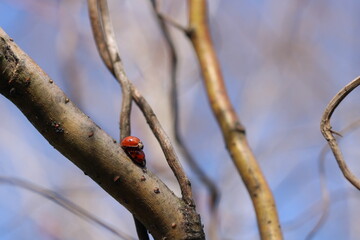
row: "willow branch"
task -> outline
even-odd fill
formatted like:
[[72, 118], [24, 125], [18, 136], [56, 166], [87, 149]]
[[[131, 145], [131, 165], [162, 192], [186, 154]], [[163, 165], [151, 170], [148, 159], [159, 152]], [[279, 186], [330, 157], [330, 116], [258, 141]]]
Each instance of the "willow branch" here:
[[[177, 180], [180, 186], [183, 198], [186, 203], [193, 206], [193, 200], [190, 182], [185, 173], [180, 163], [173, 147], [169, 138], [162, 127], [151, 107], [146, 100], [137, 89], [130, 81], [129, 83], [132, 97], [135, 102], [142, 112], [153, 133], [157, 139], [163, 151], [167, 161]], [[98, 46], [98, 49], [101, 49], [104, 44], [104, 40], [99, 33], [103, 32], [99, 18], [95, 11], [96, 1], [94, 0], [88, 0], [89, 5], [90, 19], [92, 23], [95, 41]], [[104, 61], [110, 72], [115, 73], [110, 61], [108, 61], [109, 57], [106, 57], [106, 51], [98, 51]]]
[[330, 101], [325, 110], [322, 117], [320, 126], [322, 134], [327, 141], [339, 166], [340, 169], [347, 180], [355, 187], [360, 190], [360, 181], [351, 171], [348, 167], [343, 157], [342, 153], [334, 136], [335, 131], [333, 131], [330, 123], [330, 119], [333, 113], [338, 106], [346, 96], [360, 84], [360, 77], [358, 77], [348, 84], [336, 94], [332, 100]]
[[[144, 172], [128, 158], [119, 145], [115, 143], [113, 139], [72, 103], [64, 93], [34, 61], [22, 51], [0, 27], [0, 93], [14, 103], [23, 113], [39, 132], [46, 138], [49, 143], [83, 171], [114, 198], [138, 218], [151, 232], [155, 239], [161, 239], [165, 236], [169, 239], [204, 239], [200, 218], [194, 208], [184, 203], [158, 178], [149, 170]], [[176, 224], [175, 229], [172, 223]]]
[[210, 36], [207, 19], [206, 4], [205, 0], [189, 0], [189, 12], [190, 16], [189, 23], [191, 31], [190, 38], [196, 52], [202, 71], [208, 97], [211, 107], [221, 129], [228, 150], [237, 169], [243, 180], [252, 200], [256, 213], [259, 230], [262, 239], [282, 239], [282, 235], [274, 199], [271, 191], [249, 146], [245, 136], [245, 129], [237, 117], [226, 91], [224, 82], [219, 65]]

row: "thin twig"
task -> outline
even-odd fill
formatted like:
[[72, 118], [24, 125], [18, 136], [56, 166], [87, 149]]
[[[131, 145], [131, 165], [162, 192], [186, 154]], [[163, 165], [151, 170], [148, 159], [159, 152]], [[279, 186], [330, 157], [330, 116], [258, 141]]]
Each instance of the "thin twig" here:
[[[101, 20], [99, 17], [98, 7], [97, 4], [97, 0], [88, 0], [88, 5], [89, 15], [92, 31], [96, 44], [97, 49], [103, 61], [106, 66], [111, 72], [114, 76], [114, 71], [107, 48], [106, 44], [104, 40], [104, 35], [102, 27]], [[115, 78], [117, 81], [119, 80]]]
[[245, 129], [238, 118], [228, 96], [221, 70], [213, 45], [210, 35], [206, 5], [206, 0], [189, 0], [189, 29], [191, 29], [190, 39], [193, 45], [201, 67], [208, 97], [211, 107], [220, 127], [227, 147], [233, 161], [246, 186], [253, 203], [257, 217], [257, 221], [260, 233], [262, 239], [282, 239], [282, 235], [274, 198], [270, 189], [253, 153], [248, 144], [245, 134]]
[[[156, 7], [155, 11], [158, 17], [164, 20], [164, 21], [172, 26], [177, 29], [187, 34], [188, 34], [190, 30], [186, 27], [185, 27], [174, 20], [166, 15], [162, 13]], [[157, 0], [152, 0], [150, 1], [154, 2]]]
[[[103, 54], [99, 54], [103, 57], [104, 62], [107, 61], [112, 67], [112, 72], [120, 84], [122, 91], [122, 102], [120, 114], [120, 140], [131, 134], [131, 123], [130, 119], [132, 98], [129, 82], [122, 65], [118, 48], [116, 43], [115, 34], [111, 22], [107, 4], [107, 0], [99, 0], [97, 3], [93, 2], [91, 8], [89, 0], [89, 10], [92, 20], [94, 17], [93, 29], [97, 29], [94, 33], [96, 39], [102, 39], [99, 44], [98, 51], [103, 51]], [[147, 230], [143, 224], [133, 215], [137, 234], [140, 240], [149, 240]]]
[[[329, 145], [325, 145], [322, 149], [319, 159], [319, 167], [320, 181], [322, 196], [321, 216], [320, 217], [315, 225], [308, 234], [305, 239], [309, 240], [312, 239], [324, 224], [329, 214], [330, 202], [330, 196], [328, 188], [326, 182], [325, 161], [325, 156], [329, 149]], [[360, 120], [357, 120], [350, 124], [338, 133], [337, 134], [341, 137], [345, 135], [349, 132], [360, 126]]]
[[4, 183], [13, 185], [28, 190], [46, 198], [50, 200], [74, 214], [86, 220], [87, 221], [92, 222], [96, 224], [120, 238], [127, 240], [135, 240], [131, 236], [119, 231], [105, 223], [89, 212], [72, 202], [66, 199], [57, 193], [34, 184], [27, 181], [12, 177], [0, 176], [0, 183]]
[[170, 62], [170, 68], [171, 80], [170, 93], [171, 107], [173, 119], [173, 131], [175, 138], [177, 144], [185, 159], [190, 166], [192, 171], [198, 176], [201, 181], [207, 188], [210, 193], [210, 208], [213, 212], [217, 206], [219, 198], [219, 193], [217, 188], [214, 182], [208, 177], [195, 160], [187, 146], [185, 144], [181, 135], [180, 129], [179, 116], [178, 90], [177, 81], [177, 71], [178, 59], [174, 44], [172, 40], [168, 29], [165, 23], [169, 23], [168, 19], [159, 11], [157, 1], [155, 0], [151, 0], [152, 5], [160, 26], [161, 31], [167, 44], [171, 61]]
[[182, 193], [182, 197], [187, 204], [192, 205], [194, 204], [192, 195], [191, 186], [190, 182], [183, 169], [175, 152], [175, 150], [171, 143], [170, 139], [165, 132], [157, 118], [151, 107], [146, 100], [135, 87], [136, 86], [132, 85], [132, 95], [134, 100], [142, 112], [148, 123], [151, 129], [158, 141], [163, 151], [167, 161], [175, 176], [179, 184]]
[[[132, 97], [135, 102], [138, 106], [144, 115], [150, 127], [158, 141], [163, 151], [167, 161], [175, 176], [179, 184], [182, 193], [182, 197], [188, 205], [194, 205], [192, 194], [190, 182], [185, 173], [180, 163], [173, 147], [169, 138], [160, 124], [155, 114], [150, 106], [146, 100], [131, 82], [129, 83], [131, 90]], [[96, 0], [88, 0], [90, 13], [92, 16], [90, 17], [91, 21], [99, 21], [99, 19], [93, 14], [93, 10]], [[107, 59], [110, 59], [104, 55], [107, 53], [103, 51], [98, 51], [104, 61], [110, 72], [114, 73], [113, 67]], [[101, 23], [93, 23], [92, 25], [94, 33], [102, 32]], [[100, 38], [99, 35], [94, 35], [97, 46], [98, 45], [98, 49], [101, 49], [102, 44], [98, 44], [104, 41], [104, 39]]]
[[317, 222], [304, 239], [308, 240], [312, 239], [319, 230], [322, 227], [326, 220], [329, 214], [330, 202], [330, 197], [329, 192], [326, 181], [325, 162], [325, 156], [329, 149], [327, 145], [323, 147], [319, 157], [319, 165], [320, 185], [322, 195], [321, 200], [322, 201], [321, 208], [321, 215]]
[[126, 75], [122, 64], [113, 29], [108, 9], [107, 0], [98, 0], [98, 7], [100, 18], [101, 16], [103, 31], [103, 35], [106, 46], [107, 51], [110, 57], [116, 79], [118, 79], [121, 86], [122, 92], [122, 104], [120, 114], [120, 139], [130, 135], [131, 123], [130, 119], [132, 98], [131, 96], [130, 83]]
[[337, 107], [348, 94], [357, 87], [360, 83], [360, 77], [358, 77], [352, 81], [339, 91], [329, 103], [324, 112], [321, 121], [321, 131], [324, 137], [327, 141], [342, 172], [346, 179], [355, 187], [360, 190], [360, 181], [350, 170], [347, 166], [337, 142], [333, 134], [332, 128], [330, 123], [330, 119], [333, 113]]

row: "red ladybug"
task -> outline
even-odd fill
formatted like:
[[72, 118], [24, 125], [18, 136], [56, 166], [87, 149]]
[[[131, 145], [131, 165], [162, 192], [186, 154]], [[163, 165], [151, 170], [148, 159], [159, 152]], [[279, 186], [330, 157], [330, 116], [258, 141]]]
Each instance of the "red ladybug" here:
[[145, 167], [146, 165], [146, 161], [144, 152], [141, 150], [126, 149], [125, 151], [130, 158], [131, 158], [134, 163], [142, 167]]
[[130, 136], [126, 137], [122, 140], [120, 144], [122, 148], [132, 148], [143, 149], [143, 144], [140, 139], [134, 136]]
[[145, 167], [146, 165], [146, 161], [144, 152], [142, 151], [143, 147], [143, 145], [140, 139], [136, 137], [132, 136], [127, 136], [129, 137], [126, 137], [121, 141], [120, 145], [131, 160], [136, 164], [142, 167]]

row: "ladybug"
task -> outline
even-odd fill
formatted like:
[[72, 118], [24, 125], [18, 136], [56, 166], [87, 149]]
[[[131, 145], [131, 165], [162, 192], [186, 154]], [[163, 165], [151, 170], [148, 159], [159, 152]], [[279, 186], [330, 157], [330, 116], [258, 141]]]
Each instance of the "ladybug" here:
[[123, 149], [132, 148], [136, 148], [142, 150], [143, 148], [143, 144], [140, 139], [134, 136], [128, 136], [123, 139], [120, 144]]
[[120, 145], [128, 156], [133, 162], [139, 166], [144, 168], [146, 165], [146, 161], [144, 152], [142, 151], [143, 147], [143, 145], [140, 139], [136, 137], [132, 136], [127, 136], [129, 137], [125, 137], [121, 142]]
[[127, 149], [125, 151], [132, 161], [136, 164], [142, 167], [145, 167], [146, 165], [146, 161], [144, 152], [141, 150]]

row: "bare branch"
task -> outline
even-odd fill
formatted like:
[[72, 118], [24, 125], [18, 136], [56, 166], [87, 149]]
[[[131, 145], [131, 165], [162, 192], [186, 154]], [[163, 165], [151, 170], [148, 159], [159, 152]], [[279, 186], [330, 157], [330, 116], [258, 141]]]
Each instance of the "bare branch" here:
[[[108, 52], [106, 43], [104, 40], [104, 35], [102, 27], [101, 20], [99, 15], [97, 1], [99, 0], [88, 0], [88, 7], [91, 26], [97, 49], [104, 63], [114, 76], [114, 71], [112, 63]], [[118, 81], [117, 77], [115, 79]]]
[[201, 181], [207, 188], [210, 193], [211, 198], [210, 207], [212, 211], [216, 208], [218, 202], [219, 196], [218, 190], [214, 182], [208, 177], [195, 160], [191, 154], [189, 150], [185, 144], [181, 135], [180, 129], [179, 116], [179, 111], [177, 79], [177, 69], [178, 59], [173, 41], [172, 40], [168, 29], [165, 23], [168, 23], [168, 20], [160, 12], [156, 0], [151, 0], [152, 5], [160, 26], [161, 31], [168, 46], [171, 61], [170, 64], [171, 86], [170, 89], [171, 89], [170, 93], [171, 107], [173, 119], [173, 130], [176, 142], [186, 161], [187, 161], [191, 168]]
[[348, 84], [336, 94], [327, 106], [323, 114], [321, 121], [321, 126], [320, 124], [321, 131], [324, 137], [327, 141], [342, 172], [346, 179], [355, 187], [360, 190], [360, 181], [350, 170], [347, 166], [337, 142], [334, 136], [334, 131], [333, 131], [330, 123], [330, 119], [333, 113], [337, 107], [348, 94], [357, 87], [360, 83], [360, 77], [358, 77]]
[[[329, 145], [325, 145], [322, 150], [320, 154], [319, 161], [319, 166], [320, 182], [321, 186], [322, 198], [321, 215], [315, 226], [311, 230], [306, 237], [308, 240], [312, 239], [319, 230], [324, 224], [326, 221], [329, 214], [330, 202], [330, 196], [328, 188], [326, 182], [325, 161], [325, 156], [329, 149]], [[360, 120], [357, 120], [350, 124], [338, 133], [336, 134], [341, 137], [347, 134], [348, 132], [352, 131], [360, 126]]]
[[103, 32], [104, 40], [106, 44], [106, 48], [109, 54], [110, 58], [113, 68], [115, 77], [119, 82], [121, 86], [122, 92], [122, 103], [120, 115], [120, 140], [127, 136], [129, 136], [131, 131], [131, 125], [130, 119], [132, 98], [131, 93], [129, 81], [125, 73], [118, 49], [113, 29], [110, 18], [107, 4], [107, 0], [99, 0], [98, 3], [99, 8], [100, 16], [102, 20]]
[[[150, 106], [146, 100], [131, 82], [129, 82], [132, 97], [142, 112], [150, 127], [158, 141], [163, 151], [168, 163], [179, 183], [183, 198], [186, 203], [193, 206], [193, 201], [190, 183], [180, 163], [173, 147], [169, 138], [166, 134], [159, 122], [155, 114]], [[101, 23], [92, 23], [93, 30], [95, 39], [99, 50], [103, 49], [102, 46], [103, 45], [107, 46], [103, 43], [103, 40], [98, 33], [103, 31], [101, 28]], [[94, 5], [96, 4], [95, 0], [88, 0], [89, 5], [89, 9], [91, 17], [91, 21], [99, 21], [99, 18], [95, 16], [94, 9]], [[106, 53], [100, 50], [99, 52], [106, 65], [111, 72], [115, 71], [114, 70], [111, 64], [107, 60]], [[122, 63], [118, 60], [119, 64]]]
[[[87, 116], [76, 107], [60, 89], [29, 56], [24, 53], [4, 31], [0, 28], [0, 93], [13, 102], [48, 141], [53, 146], [95, 181], [106, 191], [144, 223], [156, 240], [165, 237], [169, 239], [204, 239], [200, 218], [194, 208], [186, 204], [178, 198], [174, 194], [168, 187], [149, 170], [145, 172], [131, 161], [122, 150], [119, 145]], [[171, 223], [176, 223], [177, 227], [173, 228]]]
[[[106, 65], [111, 65], [112, 72], [120, 84], [122, 91], [122, 102], [120, 114], [120, 141], [127, 136], [131, 136], [131, 123], [130, 119], [132, 98], [131, 95], [130, 85], [122, 65], [114, 33], [109, 14], [109, 12], [106, 0], [93, 1], [89, 0], [88, 2], [89, 8], [89, 12], [92, 24], [95, 39], [98, 44], [98, 51], [102, 51], [101, 56]], [[140, 240], [149, 240], [147, 230], [143, 224], [134, 216], [134, 220], [136, 228], [137, 234]]]
[[189, 31], [189, 29], [187, 28], [175, 21], [173, 19], [162, 13], [161, 12], [158, 7], [157, 2], [156, 0], [150, 0], [154, 9], [155, 12], [157, 16], [161, 21], [161, 22], [165, 22], [169, 24], [175, 28], [185, 33], [186, 35]]
[[46, 189], [32, 183], [17, 178], [11, 177], [0, 176], [0, 183], [4, 183], [13, 185], [30, 191], [40, 195], [50, 200], [76, 215], [88, 221], [96, 224], [117, 236], [122, 239], [129, 240], [135, 240], [131, 236], [119, 231], [105, 223], [92, 214], [81, 207], [70, 201], [66, 199], [57, 193], [53, 191]]
[[253, 202], [256, 213], [259, 230], [262, 239], [282, 239], [282, 235], [274, 199], [271, 191], [249, 146], [245, 136], [245, 129], [240, 122], [228, 97], [221, 71], [216, 55], [210, 35], [207, 19], [206, 0], [189, 0], [189, 29], [191, 29], [190, 39], [194, 47], [201, 67], [209, 101], [214, 114], [221, 128], [225, 142], [234, 163], [243, 180]]

